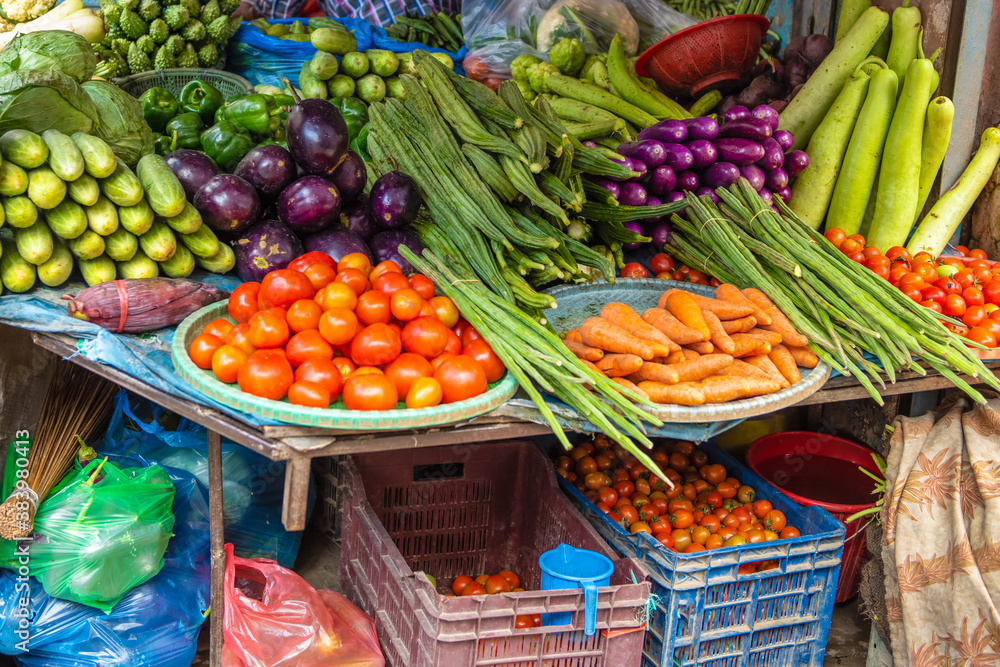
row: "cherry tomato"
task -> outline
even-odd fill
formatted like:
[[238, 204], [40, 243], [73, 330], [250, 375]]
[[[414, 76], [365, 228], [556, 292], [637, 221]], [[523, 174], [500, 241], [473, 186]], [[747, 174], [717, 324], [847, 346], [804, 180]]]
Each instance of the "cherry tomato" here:
[[289, 403], [308, 407], [323, 408], [328, 408], [331, 402], [330, 394], [327, 389], [320, 384], [306, 381], [300, 382], [293, 382], [288, 390], [287, 395]]
[[927, 282], [935, 280], [937, 277], [936, 267], [932, 264], [928, 263], [923, 263], [913, 267], [913, 271], [922, 277]]
[[915, 287], [918, 291], [922, 289], [926, 286], [926, 282], [923, 276], [915, 272], [910, 272], [901, 277], [898, 284], [901, 290], [910, 287]]
[[381, 274], [388, 272], [402, 273], [402, 270], [396, 262], [392, 260], [384, 260], [372, 268], [368, 277], [372, 282]]
[[910, 272], [909, 267], [905, 266], [895, 265], [890, 270], [888, 280], [893, 285], [897, 285], [902, 276], [907, 274]]
[[296, 300], [313, 298], [315, 291], [311, 283], [304, 273], [287, 269], [281, 269], [269, 272], [262, 281], [258, 294], [258, 308], [263, 309], [278, 307], [289, 308]]
[[317, 265], [324, 265], [336, 270], [337, 266], [337, 262], [331, 257], [325, 253], [318, 251], [312, 251], [304, 254], [293, 260], [286, 268], [292, 270], [303, 272], [309, 267]]
[[273, 400], [279, 400], [285, 396], [294, 379], [292, 367], [284, 356], [279, 351], [266, 349], [257, 351], [249, 357], [239, 370], [238, 375], [238, 382], [241, 390], [249, 394]]
[[640, 264], [636, 262], [631, 262], [626, 264], [625, 264], [620, 273], [620, 277], [627, 278], [648, 278], [648, 271]]
[[394, 292], [391, 296], [390, 304], [392, 315], [398, 320], [402, 322], [407, 322], [415, 319], [420, 316], [421, 309], [424, 302], [423, 299], [417, 291], [411, 288], [406, 288]]
[[988, 260], [988, 255], [984, 250], [980, 249], [973, 249], [968, 252], [967, 256], [983, 260]]
[[345, 308], [353, 311], [357, 304], [358, 298], [354, 290], [347, 284], [335, 281], [322, 288], [314, 297], [317, 302], [324, 310], [328, 310], [332, 308]]
[[414, 274], [408, 277], [411, 288], [417, 291], [424, 300], [429, 300], [435, 296], [435, 287], [433, 281], [421, 274]]
[[[231, 384], [237, 381], [239, 369], [248, 358], [247, 353], [240, 348], [233, 345], [225, 344], [216, 349], [212, 356], [211, 363], [212, 370], [217, 379], [227, 384]], [[1000, 322], [996, 323], [1000, 326]]]
[[933, 261], [934, 257], [929, 253], [925, 251], [921, 251], [913, 255], [913, 262], [922, 261]]
[[359, 297], [367, 291], [371, 286], [368, 277], [360, 270], [353, 268], [343, 268], [335, 275], [335, 282], [342, 283], [350, 287], [356, 296]]
[[336, 269], [325, 264], [315, 264], [303, 270], [303, 273], [309, 280], [313, 288], [317, 291], [335, 280], [337, 273]]
[[967, 304], [960, 294], [948, 294], [942, 307], [945, 315], [955, 317], [959, 317], [963, 316], [967, 308]]
[[953, 248], [963, 256], [968, 256], [969, 250], [966, 246], [962, 245], [957, 245]]
[[977, 326], [985, 329], [995, 337], [1000, 336], [1000, 321], [990, 317], [985, 317]]
[[880, 255], [868, 256], [865, 261], [865, 266], [870, 269], [874, 269], [877, 267], [884, 267], [887, 269], [891, 269], [891, 261], [887, 258]]
[[452, 403], [477, 396], [485, 392], [487, 388], [487, 380], [485, 370], [473, 359], [463, 355], [458, 355], [443, 362], [435, 371], [433, 377], [438, 380], [442, 387], [444, 403]]
[[198, 368], [205, 369], [210, 369], [212, 366], [212, 359], [215, 352], [225, 344], [223, 339], [211, 334], [201, 334], [194, 339], [189, 348], [189, 356]]
[[420, 317], [407, 323], [403, 329], [402, 334], [403, 349], [420, 355], [428, 359], [432, 359], [442, 354], [448, 346], [450, 330], [440, 320], [430, 317]]
[[863, 253], [859, 251], [855, 251], [857, 252], [850, 253], [846, 255], [848, 259], [857, 263], [863, 264], [865, 260]]
[[900, 257], [908, 263], [912, 262], [912, 255], [904, 248], [900, 246], [893, 246], [884, 255], [889, 259], [893, 261]]
[[659, 274], [673, 271], [675, 266], [674, 260], [668, 255], [664, 253], [658, 253], [650, 260], [650, 267], [654, 274]]
[[992, 279], [984, 283], [981, 288], [985, 303], [988, 304], [1000, 305], [1000, 280]]
[[371, 273], [372, 267], [369, 259], [365, 254], [357, 252], [346, 255], [339, 260], [337, 264], [338, 270], [346, 268], [354, 268], [359, 270], [367, 276]]
[[503, 363], [485, 340], [473, 340], [461, 350], [463, 355], [468, 356], [477, 361], [486, 373], [487, 381], [491, 383], [497, 381], [502, 378], [506, 370]]
[[856, 252], [860, 252], [863, 248], [863, 245], [856, 240], [849, 237], [846, 237], [839, 246], [839, 250], [845, 255], [849, 255]]
[[961, 318], [963, 323], [970, 328], [975, 327], [981, 323], [986, 318], [985, 307], [978, 305], [969, 305]]
[[335, 346], [346, 345], [354, 339], [359, 327], [359, 320], [355, 313], [347, 308], [336, 307], [326, 310], [319, 319], [319, 332], [328, 343]]
[[258, 303], [258, 295], [261, 284], [257, 282], [245, 282], [238, 286], [230, 295], [228, 302], [228, 312], [235, 322], [240, 323], [248, 322], [252, 315], [259, 310]]
[[934, 285], [942, 289], [946, 295], [955, 294], [961, 294], [963, 288], [960, 283], [956, 280], [954, 276], [944, 276], [938, 278], [934, 283]]
[[410, 288], [409, 281], [401, 273], [391, 272], [386, 272], [377, 277], [372, 284], [373, 289], [381, 291], [391, 296], [391, 295], [400, 290]]
[[340, 395], [344, 379], [337, 364], [332, 360], [320, 358], [313, 358], [304, 362], [295, 369], [294, 376], [294, 382], [307, 382], [319, 385], [326, 389], [332, 402]]
[[800, 536], [799, 530], [795, 528], [790, 526], [786, 526], [783, 530], [780, 531], [779, 536], [782, 539], [788, 539]]
[[343, 389], [343, 396], [344, 404], [347, 409], [368, 411], [375, 410], [390, 410], [396, 407], [398, 396], [395, 386], [391, 380], [382, 374], [365, 374], [363, 375], [353, 375], [346, 380]]
[[786, 527], [786, 517], [780, 510], [771, 510], [762, 518], [762, 522], [765, 528], [772, 530], [779, 533]]
[[753, 513], [757, 518], [762, 519], [773, 509], [772, 504], [766, 500], [758, 500], [753, 503]]
[[249, 320], [250, 327], [248, 337], [251, 344], [258, 348], [276, 348], [284, 346], [288, 340], [290, 331], [288, 326], [286, 310], [281, 306], [258, 311]]
[[970, 268], [964, 268], [956, 273], [954, 276], [955, 280], [960, 284], [963, 290], [966, 288], [973, 286], [976, 280], [975, 271]]
[[967, 338], [988, 348], [997, 348], [997, 338], [990, 331], [983, 327], [975, 326], [970, 329], [966, 335]]
[[846, 233], [842, 230], [838, 228], [830, 228], [824, 233], [824, 237], [829, 241], [837, 248], [839, 249], [842, 243], [847, 237]]
[[460, 316], [459, 311], [450, 298], [443, 296], [435, 296], [428, 301], [433, 308], [435, 316], [444, 324], [446, 328], [453, 329], [458, 325]]
[[321, 306], [312, 299], [300, 299], [292, 304], [289, 308], [286, 314], [286, 319], [290, 332], [297, 333], [308, 330], [313, 330], [318, 328], [320, 319], [323, 313]]

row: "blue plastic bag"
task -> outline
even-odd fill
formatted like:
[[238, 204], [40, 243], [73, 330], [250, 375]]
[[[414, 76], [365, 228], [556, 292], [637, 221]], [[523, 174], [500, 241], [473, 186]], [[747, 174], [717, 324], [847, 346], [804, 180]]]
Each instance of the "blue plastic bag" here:
[[[107, 614], [87, 606], [50, 597], [32, 576], [21, 582], [17, 571], [0, 570], [0, 653], [14, 655], [19, 665], [26, 667], [190, 667], [197, 649], [197, 638], [210, 602], [210, 537], [207, 492], [192, 475], [182, 470], [165, 467], [176, 490], [172, 507], [175, 517], [174, 532], [164, 556], [164, 566], [156, 576], [131, 591]], [[151, 463], [139, 457], [114, 456], [112, 461], [124, 466], [147, 466]]]
[[[236, 552], [242, 557], [272, 559], [287, 568], [293, 568], [301, 540], [301, 531], [287, 532], [280, 520], [284, 490], [285, 462], [272, 461], [259, 454], [227, 440], [222, 441], [223, 501], [226, 541], [235, 544]], [[106, 452], [139, 456], [167, 467], [180, 468], [194, 475], [207, 490], [208, 486], [207, 432], [204, 427], [184, 419], [173, 429], [166, 428], [157, 421], [163, 416], [163, 409], [141, 398], [130, 404], [129, 394], [121, 390], [115, 400], [115, 408], [105, 437], [104, 448]], [[307, 516], [311, 512], [315, 497], [315, 487], [310, 483]]]
[[[226, 70], [244, 77], [255, 85], [271, 85], [284, 88], [283, 78], [288, 78], [294, 87], [298, 87], [298, 78], [302, 65], [313, 57], [317, 50], [310, 42], [296, 42], [266, 35], [256, 27], [245, 21], [228, 44]], [[358, 52], [372, 48], [372, 26], [364, 19], [343, 18], [332, 18], [354, 32]], [[288, 24], [309, 19], [300, 18], [268, 19], [270, 24]]]

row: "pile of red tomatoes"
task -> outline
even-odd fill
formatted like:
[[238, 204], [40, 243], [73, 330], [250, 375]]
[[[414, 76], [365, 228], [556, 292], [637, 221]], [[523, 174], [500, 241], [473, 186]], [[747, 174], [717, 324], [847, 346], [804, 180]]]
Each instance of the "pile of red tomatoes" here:
[[386, 261], [372, 267], [367, 257], [359, 252], [345, 256], [338, 262], [322, 252], [309, 252], [293, 261], [287, 268], [269, 272], [261, 282], [244, 282], [231, 293], [228, 303], [229, 320], [219, 319], [209, 323], [189, 347], [190, 358], [200, 369], [211, 370], [219, 381], [237, 384], [244, 393], [307, 407], [327, 408], [341, 397], [346, 410], [391, 410], [402, 400], [406, 408], [417, 409], [465, 400], [481, 394], [506, 372], [503, 363], [447, 297], [435, 295], [434, 283], [420, 273], [405, 277], [395, 262]]
[[625, 264], [620, 273], [620, 277], [627, 278], [648, 278], [651, 272], [656, 279], [670, 280], [682, 282], [688, 282], [701, 285], [716, 287], [720, 285], [721, 281], [685, 264], [678, 265], [672, 257], [665, 253], [658, 253], [649, 261], [649, 271], [640, 262], [630, 262]]
[[865, 266], [898, 288], [913, 301], [944, 315], [960, 320], [961, 324], [944, 323], [948, 328], [957, 334], [989, 348], [996, 348], [1000, 339], [1000, 266], [988, 261], [984, 250], [969, 250], [963, 246], [955, 246], [963, 257], [941, 256], [936, 260], [928, 253], [922, 252], [912, 255], [903, 247], [891, 247], [883, 256], [876, 248], [867, 246], [864, 237], [858, 234], [848, 236], [842, 230], [834, 228], [826, 231], [824, 236], [849, 258]]

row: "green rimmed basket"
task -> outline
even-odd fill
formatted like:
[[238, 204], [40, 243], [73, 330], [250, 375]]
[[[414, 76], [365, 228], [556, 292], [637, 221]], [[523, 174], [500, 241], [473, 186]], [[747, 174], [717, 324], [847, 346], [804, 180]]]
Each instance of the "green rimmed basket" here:
[[178, 99], [185, 85], [194, 80], [202, 80], [217, 88], [222, 94], [224, 98], [253, 92], [253, 85], [243, 77], [219, 69], [197, 68], [169, 68], [158, 70], [153, 70], [113, 80], [118, 86], [133, 96], [137, 98], [150, 88], [159, 87], [169, 91]]
[[207, 396], [227, 406], [268, 419], [303, 426], [363, 431], [399, 430], [439, 426], [472, 418], [499, 407], [515, 394], [518, 385], [509, 371], [499, 381], [492, 383], [484, 394], [461, 402], [420, 409], [399, 409], [384, 411], [360, 411], [344, 409], [342, 399], [338, 398], [331, 408], [321, 409], [293, 405], [284, 400], [278, 401], [257, 397], [243, 392], [235, 385], [226, 384], [218, 380], [211, 371], [198, 368], [189, 358], [188, 350], [193, 340], [209, 322], [218, 319], [233, 321], [228, 314], [227, 301], [221, 301], [203, 308], [189, 316], [179, 325], [174, 334], [172, 346], [172, 358], [176, 370], [183, 379]]

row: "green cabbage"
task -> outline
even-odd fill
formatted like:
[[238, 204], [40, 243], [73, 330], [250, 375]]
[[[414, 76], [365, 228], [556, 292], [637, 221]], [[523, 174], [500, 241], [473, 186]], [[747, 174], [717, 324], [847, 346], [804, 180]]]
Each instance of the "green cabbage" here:
[[117, 156], [130, 166], [134, 166], [142, 156], [152, 152], [154, 147], [152, 133], [143, 116], [142, 107], [138, 100], [115, 85], [99, 80], [85, 82], [82, 87], [96, 106], [100, 122], [95, 134], [106, 142]]
[[0, 53], [0, 74], [26, 70], [56, 70], [71, 77], [80, 83], [90, 80], [96, 68], [96, 55], [85, 38], [73, 32], [61, 30], [51, 30], [19, 34], [7, 44]]
[[41, 133], [48, 129], [56, 129], [66, 134], [71, 134], [78, 131], [90, 133], [100, 125], [97, 109], [85, 90], [72, 78], [56, 70], [22, 70], [0, 76], [0, 135], [11, 129], [23, 129]]

